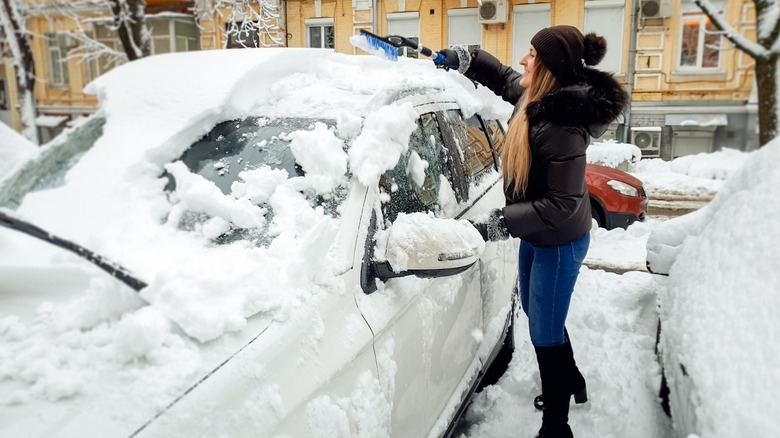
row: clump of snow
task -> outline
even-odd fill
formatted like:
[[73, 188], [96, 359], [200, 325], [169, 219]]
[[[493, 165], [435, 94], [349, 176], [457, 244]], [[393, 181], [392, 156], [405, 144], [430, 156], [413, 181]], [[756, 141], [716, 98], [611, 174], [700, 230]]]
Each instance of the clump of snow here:
[[[262, 227], [265, 221], [263, 216], [266, 210], [255, 205], [248, 199], [225, 196], [215, 184], [199, 175], [190, 172], [188, 168], [180, 161], [165, 165], [166, 170], [176, 179], [175, 197], [179, 202], [174, 205], [170, 219], [177, 219], [184, 210], [206, 214], [213, 217], [220, 217], [242, 228], [251, 228]], [[178, 220], [170, 221], [176, 226]]]
[[343, 142], [332, 133], [325, 124], [318, 121], [312, 131], [297, 131], [291, 134], [292, 139], [290, 147], [296, 159], [306, 173], [306, 178], [313, 189], [319, 194], [329, 193], [344, 181], [347, 169], [347, 156], [343, 149]]
[[390, 105], [370, 114], [365, 121], [363, 130], [353, 143], [349, 151], [349, 161], [351, 170], [362, 184], [369, 186], [377, 183], [384, 172], [395, 167], [400, 157], [407, 151], [409, 138], [416, 127], [417, 114], [410, 102], [399, 105]]
[[416, 151], [412, 151], [410, 154], [407, 167], [407, 175], [411, 176], [412, 181], [416, 184], [417, 187], [423, 187], [425, 176], [425, 172], [429, 165], [427, 161], [422, 159]]
[[239, 181], [234, 182], [231, 186], [231, 191], [236, 198], [247, 198], [254, 204], [260, 205], [268, 202], [278, 186], [288, 179], [288, 174], [286, 170], [282, 169], [273, 169], [266, 165], [254, 169], [246, 170], [239, 173]]
[[742, 165], [752, 153], [740, 151], [735, 149], [725, 148], [721, 150], [713, 153], [703, 153], [679, 157], [675, 159], [669, 164], [672, 171], [690, 176], [704, 179], [725, 180], [732, 176]]
[[589, 145], [586, 151], [586, 158], [588, 163], [601, 165], [612, 168], [628, 171], [632, 171], [636, 165], [642, 158], [641, 149], [632, 144], [622, 143], [612, 140], [608, 140], [600, 142], [595, 142]]

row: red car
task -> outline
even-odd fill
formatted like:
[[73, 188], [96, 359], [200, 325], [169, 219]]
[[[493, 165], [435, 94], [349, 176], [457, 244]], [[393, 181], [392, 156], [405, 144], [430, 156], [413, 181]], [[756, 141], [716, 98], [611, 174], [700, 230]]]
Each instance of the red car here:
[[644, 221], [647, 211], [648, 200], [641, 181], [625, 172], [604, 166], [592, 164], [587, 164], [586, 171], [586, 181], [590, 197], [592, 216], [601, 228], [611, 229], [619, 227], [625, 228], [637, 220]]

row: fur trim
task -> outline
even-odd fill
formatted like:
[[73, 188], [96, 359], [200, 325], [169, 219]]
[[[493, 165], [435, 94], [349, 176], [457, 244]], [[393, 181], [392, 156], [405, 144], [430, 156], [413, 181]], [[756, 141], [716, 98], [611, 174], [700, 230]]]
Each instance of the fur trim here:
[[611, 123], [622, 113], [627, 103], [627, 95], [622, 86], [608, 73], [585, 66], [580, 73], [580, 83], [564, 88], [557, 92], [543, 97], [540, 101], [529, 104], [527, 108], [527, 117], [533, 124], [542, 121], [547, 121], [564, 126], [581, 126], [593, 133], [595, 127]]
[[460, 74], [464, 74], [470, 66], [471, 59], [471, 55], [467, 47], [462, 45], [456, 45], [451, 48], [458, 56], [459, 62], [458, 69], [457, 69]]

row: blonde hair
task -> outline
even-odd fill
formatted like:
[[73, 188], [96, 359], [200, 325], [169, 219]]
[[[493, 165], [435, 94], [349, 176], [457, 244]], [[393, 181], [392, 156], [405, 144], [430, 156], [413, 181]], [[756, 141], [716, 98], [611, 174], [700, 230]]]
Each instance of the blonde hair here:
[[525, 192], [528, 185], [528, 180], [531, 163], [531, 157], [529, 137], [529, 125], [527, 117], [527, 108], [529, 104], [536, 102], [549, 93], [557, 91], [560, 87], [550, 70], [537, 60], [533, 73], [533, 80], [531, 86], [524, 92], [517, 112], [510, 122], [505, 146], [502, 152], [502, 172], [506, 186], [512, 186], [512, 195], [517, 196]]

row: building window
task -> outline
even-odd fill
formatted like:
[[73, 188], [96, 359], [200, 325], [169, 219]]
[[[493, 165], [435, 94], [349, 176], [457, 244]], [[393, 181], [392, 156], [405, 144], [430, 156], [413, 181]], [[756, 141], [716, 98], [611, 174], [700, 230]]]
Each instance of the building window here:
[[104, 24], [96, 23], [94, 26], [94, 34], [93, 39], [102, 46], [106, 48], [106, 51], [113, 51], [115, 55], [103, 54], [96, 58], [86, 61], [87, 81], [91, 81], [108, 71], [119, 63], [120, 58], [119, 54], [124, 52], [117, 33], [111, 29], [110, 24]]
[[478, 21], [477, 8], [465, 8], [463, 9], [450, 9], [448, 12], [448, 46], [460, 45], [467, 46], [470, 51], [481, 48], [482, 28]]
[[311, 48], [324, 48], [335, 49], [335, 35], [334, 22], [333, 18], [326, 18], [310, 18], [305, 20], [307, 36], [307, 46]]
[[227, 24], [226, 25], [226, 29], [227, 43], [226, 48], [255, 48], [259, 47], [259, 40], [258, 27], [257, 23], [251, 22], [232, 22]]
[[334, 49], [334, 25], [314, 25], [312, 26], [308, 26], [308, 35], [309, 47], [314, 48], [327, 48]]
[[720, 57], [721, 37], [718, 31], [708, 18], [702, 13], [684, 13], [682, 19], [682, 25], [679, 64], [680, 68], [711, 69], [716, 69], [720, 67]]
[[151, 44], [150, 51], [152, 55], [175, 52], [181, 52], [198, 50], [198, 43], [199, 39], [197, 26], [194, 21], [190, 21], [178, 19], [151, 19], [147, 21], [147, 25], [151, 33]]
[[520, 60], [529, 52], [531, 39], [541, 29], [551, 25], [551, 12], [550, 3], [531, 3], [513, 6], [512, 19], [512, 67], [522, 72], [522, 68], [519, 65]]
[[597, 68], [601, 70], [613, 73], [617, 73], [622, 72], [622, 64], [624, 29], [624, 22], [626, 3], [624, 0], [589, 0], [585, 2], [585, 8], [584, 33], [594, 32], [602, 36], [606, 39], [608, 49], [603, 60], [599, 63]]
[[[401, 13], [392, 13], [387, 15], [388, 23], [388, 34], [402, 35], [419, 44], [419, 14], [416, 12], [403, 12]], [[404, 47], [399, 49], [398, 55], [403, 57], [418, 58], [419, 56], [417, 50]]]
[[66, 34], [50, 33], [45, 34], [48, 59], [49, 75], [48, 82], [50, 87], [55, 88], [67, 88], [69, 85], [69, 78], [66, 58], [67, 52], [67, 38]]

